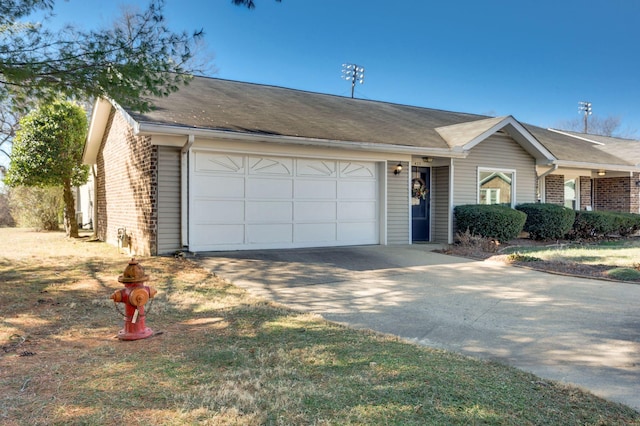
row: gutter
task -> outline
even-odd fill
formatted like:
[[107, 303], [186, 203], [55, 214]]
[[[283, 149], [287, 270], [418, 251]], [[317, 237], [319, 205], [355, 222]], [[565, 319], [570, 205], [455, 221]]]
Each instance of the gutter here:
[[163, 125], [148, 123], [138, 123], [134, 128], [134, 135], [160, 134], [171, 135], [187, 135], [202, 138], [217, 138], [255, 142], [265, 142], [323, 147], [363, 150], [375, 152], [418, 155], [453, 158], [466, 158], [469, 154], [461, 150], [457, 152], [444, 148], [424, 148], [411, 146], [380, 144], [360, 142], [331, 140], [301, 137], [264, 134], [251, 134], [222, 130], [188, 128], [179, 126]]
[[189, 199], [188, 195], [189, 187], [189, 152], [195, 140], [195, 136], [191, 133], [187, 138], [187, 140], [181, 150], [181, 220], [181, 244], [183, 248], [189, 246], [189, 229], [188, 225], [189, 211]]

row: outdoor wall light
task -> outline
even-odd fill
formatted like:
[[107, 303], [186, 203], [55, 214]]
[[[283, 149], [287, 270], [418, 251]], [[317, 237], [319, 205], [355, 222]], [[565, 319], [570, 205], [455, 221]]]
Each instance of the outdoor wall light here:
[[605, 170], [599, 170], [597, 174], [599, 175], [597, 176], [605, 176], [606, 174]]
[[398, 163], [394, 171], [394, 175], [399, 175], [401, 172], [403, 168], [402, 164], [400, 163]]
[[428, 163], [429, 163], [433, 162], [433, 158], [431, 157], [422, 157], [422, 161]]

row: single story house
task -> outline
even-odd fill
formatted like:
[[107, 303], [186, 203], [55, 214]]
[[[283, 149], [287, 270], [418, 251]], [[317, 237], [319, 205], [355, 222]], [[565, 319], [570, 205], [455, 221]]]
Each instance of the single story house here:
[[428, 242], [452, 243], [455, 235], [453, 208], [461, 204], [486, 203], [515, 204], [540, 201], [568, 205], [576, 209], [608, 209], [638, 212], [639, 159], [617, 154], [623, 147], [611, 148], [617, 142], [593, 140], [585, 135], [549, 130], [519, 122], [512, 116], [492, 117], [350, 98], [213, 78], [195, 77], [188, 86], [165, 98], [156, 99], [154, 111], [140, 114], [102, 98], [96, 101], [82, 161], [93, 166], [93, 221], [98, 237], [116, 245], [125, 234], [131, 249], [138, 254], [161, 254], [184, 250], [190, 252]]

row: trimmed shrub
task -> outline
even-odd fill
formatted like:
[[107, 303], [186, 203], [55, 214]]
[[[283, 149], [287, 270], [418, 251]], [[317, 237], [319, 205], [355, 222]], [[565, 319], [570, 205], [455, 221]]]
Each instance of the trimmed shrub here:
[[462, 205], [454, 207], [454, 214], [457, 225], [457, 229], [461, 232], [468, 230], [473, 234], [489, 238], [493, 238], [499, 241], [507, 241], [516, 238], [523, 229], [524, 224], [526, 220], [526, 214], [522, 212], [503, 205]]
[[596, 212], [580, 211], [576, 213], [576, 218], [573, 227], [572, 236], [579, 238], [601, 238], [609, 235], [616, 234], [622, 236], [626, 236], [636, 232], [640, 229], [640, 215], [630, 213], [610, 212]]
[[524, 230], [529, 233], [531, 239], [537, 240], [558, 239], [562, 238], [572, 229], [576, 215], [575, 211], [569, 208], [554, 204], [544, 203], [527, 203], [516, 206], [516, 209], [523, 212], [527, 215]]

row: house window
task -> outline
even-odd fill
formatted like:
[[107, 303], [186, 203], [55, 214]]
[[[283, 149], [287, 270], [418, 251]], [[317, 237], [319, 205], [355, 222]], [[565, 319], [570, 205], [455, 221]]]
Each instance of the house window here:
[[564, 206], [572, 209], [576, 211], [577, 202], [576, 179], [572, 179], [564, 181]]
[[501, 170], [479, 169], [478, 176], [478, 204], [500, 204], [509, 206], [513, 206], [514, 198], [515, 171], [511, 170]]

